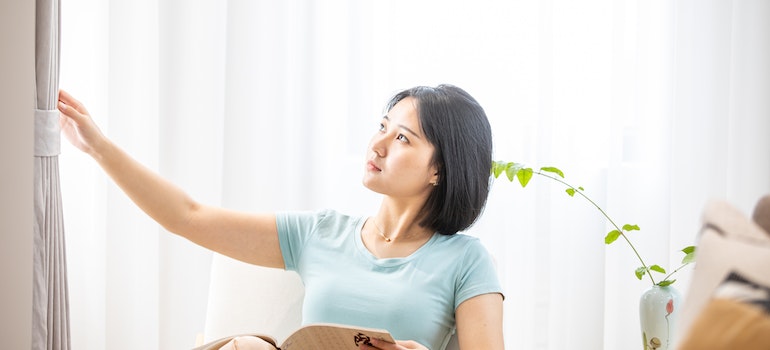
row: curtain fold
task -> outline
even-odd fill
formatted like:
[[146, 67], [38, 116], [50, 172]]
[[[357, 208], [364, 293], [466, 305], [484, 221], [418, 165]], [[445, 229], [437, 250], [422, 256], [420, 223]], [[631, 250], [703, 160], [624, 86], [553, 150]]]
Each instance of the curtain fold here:
[[37, 0], [36, 5], [36, 20], [35, 67], [36, 85], [35, 93], [34, 193], [34, 201], [33, 286], [33, 310], [32, 349], [70, 349], [69, 312], [65, 241], [58, 157], [60, 151], [59, 114], [56, 106], [58, 98], [60, 36], [60, 2], [56, 0]]

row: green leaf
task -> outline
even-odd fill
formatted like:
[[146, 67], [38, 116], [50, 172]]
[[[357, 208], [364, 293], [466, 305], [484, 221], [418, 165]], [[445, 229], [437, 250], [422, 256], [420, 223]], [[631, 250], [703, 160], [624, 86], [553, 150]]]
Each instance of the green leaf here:
[[578, 190], [583, 191], [584, 191], [584, 189], [581, 185], [580, 187], [579, 185]]
[[564, 178], [564, 176], [563, 172], [559, 169], [555, 167], [542, 167], [540, 170], [542, 171], [554, 173], [558, 175], [562, 178]]
[[522, 187], [525, 187], [532, 177], [533, 175], [533, 169], [531, 168], [524, 168], [520, 170], [519, 170], [517, 174], [516, 175]]
[[622, 228], [625, 231], [629, 231], [640, 230], [639, 226], [637, 225], [624, 224]]
[[646, 268], [644, 267], [640, 267], [635, 270], [635, 274], [638, 279], [641, 280], [642, 278], [646, 273]]
[[500, 174], [504, 171], [506, 163], [501, 161], [493, 161], [491, 169], [492, 173], [495, 178], [498, 178]]
[[614, 231], [610, 231], [605, 237], [605, 244], [609, 245], [610, 244], [617, 240], [618, 238], [621, 234], [621, 232], [617, 230], [612, 230]]
[[515, 177], [522, 167], [521, 165], [516, 163], [511, 162], [506, 165], [505, 169], [506, 175], [509, 181], [513, 182]]
[[666, 270], [660, 266], [658, 265], [652, 265], [651, 267], [650, 265], [650, 270], [665, 274], [666, 272]]
[[664, 287], [668, 286], [674, 283], [677, 280], [673, 279], [675, 280], [665, 280], [658, 283], [659, 286]]
[[570, 197], [573, 197], [576, 191], [574, 191], [576, 190], [572, 188], [568, 188], [567, 187], [566, 192]]
[[685, 255], [682, 260], [682, 264], [689, 264], [695, 262], [696, 258], [696, 250], [695, 246], [689, 246], [685, 248], [681, 250], [681, 251], [685, 253]]

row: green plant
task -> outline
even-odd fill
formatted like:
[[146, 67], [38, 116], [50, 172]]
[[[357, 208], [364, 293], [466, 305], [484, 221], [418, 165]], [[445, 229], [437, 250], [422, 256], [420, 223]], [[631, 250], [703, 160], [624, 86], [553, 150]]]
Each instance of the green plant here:
[[[519, 163], [499, 161], [493, 161], [491, 171], [496, 179], [504, 172], [510, 183], [517, 179], [522, 187], [526, 187], [533, 175], [538, 175], [560, 183], [567, 187], [566, 192], [571, 198], [577, 194], [581, 196], [597, 209], [611, 225], [614, 229], [606, 234], [604, 238], [605, 244], [611, 244], [621, 237], [626, 241], [641, 264], [635, 271], [636, 276], [640, 281], [646, 274], [653, 285], [666, 286], [673, 284], [676, 280], [670, 278], [678, 271], [689, 264], [695, 262], [695, 246], [687, 246], [681, 250], [685, 255], [682, 260], [681, 265], [668, 274], [664, 268], [659, 265], [648, 265], [641, 256], [636, 248], [628, 237], [627, 233], [640, 230], [639, 225], [625, 224], [621, 227], [598, 205], [584, 193], [584, 188], [571, 185], [564, 180], [564, 173], [556, 167], [543, 167], [536, 171]], [[652, 273], [653, 271], [664, 275], [663, 279], [657, 282]]]

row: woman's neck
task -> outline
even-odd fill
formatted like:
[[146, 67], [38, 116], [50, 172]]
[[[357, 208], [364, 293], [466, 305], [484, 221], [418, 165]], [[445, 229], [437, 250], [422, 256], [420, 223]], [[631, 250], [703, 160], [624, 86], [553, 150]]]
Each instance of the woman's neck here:
[[383, 201], [377, 213], [373, 216], [371, 221], [380, 238], [387, 243], [400, 242], [425, 241], [432, 236], [433, 231], [419, 224], [421, 218], [419, 216], [422, 208], [422, 204], [418, 205], [407, 203], [398, 202], [386, 197]]
[[397, 206], [384, 200], [382, 205], [376, 214], [367, 219], [361, 233], [362, 240], [367, 249], [377, 258], [399, 258], [409, 256], [429, 241], [434, 234], [433, 230], [420, 226], [418, 217], [419, 209], [414, 206]]

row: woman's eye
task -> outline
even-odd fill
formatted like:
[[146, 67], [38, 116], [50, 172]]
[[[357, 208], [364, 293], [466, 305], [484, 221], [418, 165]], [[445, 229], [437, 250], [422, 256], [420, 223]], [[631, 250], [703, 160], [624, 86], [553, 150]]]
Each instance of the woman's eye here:
[[382, 123], [380, 123], [379, 126], [378, 130], [381, 131], [385, 131], [385, 129], [386, 129], [384, 124]]
[[407, 143], [409, 142], [409, 140], [405, 135], [401, 134], [400, 133], [397, 137], [397, 141], [398, 140], [402, 142]]

